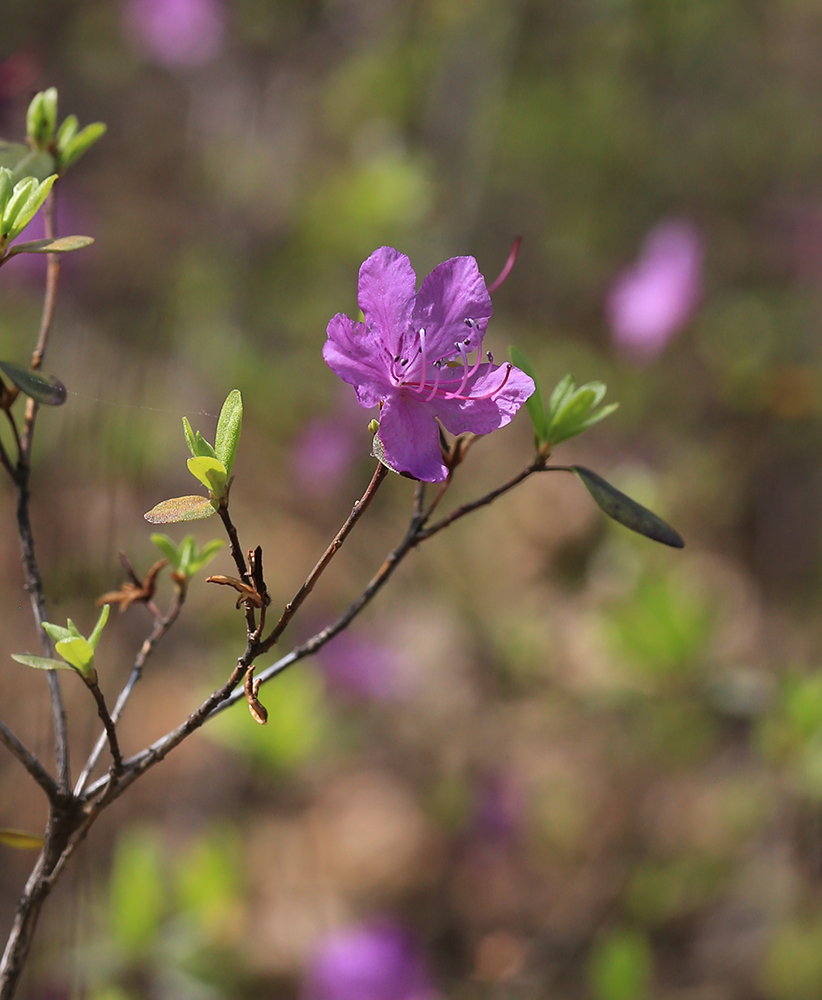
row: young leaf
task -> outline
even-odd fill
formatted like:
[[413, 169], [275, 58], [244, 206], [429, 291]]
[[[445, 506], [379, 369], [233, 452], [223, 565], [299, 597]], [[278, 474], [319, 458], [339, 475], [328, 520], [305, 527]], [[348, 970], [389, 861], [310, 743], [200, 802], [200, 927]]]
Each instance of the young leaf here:
[[49, 193], [54, 182], [57, 178], [57, 174], [53, 174], [38, 185], [35, 181], [35, 186], [29, 193], [27, 198], [14, 217], [8, 236], [9, 240], [13, 240], [25, 228], [42, 205]]
[[71, 638], [73, 634], [69, 629], [58, 625], [47, 622], [43, 622], [42, 627], [52, 640], [53, 642], [57, 642]]
[[154, 524], [164, 524], [182, 522], [206, 518], [211, 516], [217, 509], [215, 502], [202, 496], [197, 495], [174, 498], [161, 502], [143, 516], [146, 520]]
[[187, 445], [191, 453], [192, 457], [198, 457], [198, 454], [196, 446], [196, 440], [190, 424], [187, 417], [183, 417], [183, 421], [184, 433]]
[[90, 674], [94, 659], [94, 651], [88, 640], [80, 636], [58, 642], [55, 646], [56, 652], [72, 666], [78, 670], [84, 677]]
[[55, 172], [55, 162], [53, 157], [47, 153], [31, 149], [28, 145], [11, 143], [0, 140], [0, 167], [6, 167], [11, 170], [15, 183], [26, 177], [33, 177], [39, 181]]
[[514, 345], [509, 345], [509, 356], [513, 364], [532, 378], [535, 385], [535, 391], [526, 401], [526, 406], [532, 421], [538, 441], [543, 442], [547, 440], [547, 429], [548, 425], [541, 391], [535, 370], [530, 361], [519, 348]]
[[168, 560], [171, 567], [174, 571], [180, 567], [180, 553], [177, 546], [169, 536], [157, 533], [153, 533], [150, 537], [153, 544], [158, 547], [163, 554]]
[[193, 535], [186, 535], [180, 545], [180, 555], [179, 568], [182, 573], [188, 575], [188, 569], [191, 559], [196, 547], [195, 539]]
[[45, 657], [26, 654], [11, 654], [11, 658], [17, 662], [36, 669], [50, 670], [55, 669], [62, 669], [75, 670], [75, 667], [64, 661]]
[[206, 458], [217, 459], [216, 451], [210, 443], [204, 439], [200, 432], [198, 431], [195, 438], [195, 446], [197, 450], [196, 457], [202, 457]]
[[218, 551], [222, 548], [224, 543], [221, 539], [215, 539], [206, 544], [190, 561], [186, 571], [188, 576], [193, 576], [209, 562], [211, 561]]
[[95, 650], [104, 627], [108, 619], [110, 611], [110, 604], [105, 604], [102, 609], [92, 632], [88, 638], [88, 642], [92, 649]]
[[579, 424], [587, 417], [595, 403], [597, 393], [596, 389], [583, 386], [567, 399], [561, 407], [549, 427], [548, 434], [552, 444], [557, 444], [575, 435]]
[[554, 389], [549, 400], [547, 412], [547, 423], [551, 425], [560, 409], [573, 394], [575, 390], [575, 381], [573, 375], [569, 373], [560, 381]]
[[228, 477], [231, 472], [236, 453], [241, 431], [243, 409], [241, 393], [235, 389], [227, 397], [222, 407], [216, 431], [214, 450], [217, 458], [222, 462]]
[[8, 168], [0, 166], [0, 218], [2, 218], [4, 211], [13, 191], [14, 183], [13, 176], [11, 172]]
[[9, 258], [19, 253], [62, 253], [71, 252], [88, 246], [94, 242], [94, 238], [86, 236], [76, 235], [52, 239], [44, 239], [16, 244], [10, 248], [7, 255]]
[[60, 169], [64, 170], [71, 166], [95, 143], [105, 134], [107, 127], [103, 122], [97, 122], [88, 125], [71, 139], [60, 152], [59, 163]]
[[62, 154], [65, 150], [68, 143], [73, 139], [77, 132], [79, 127], [79, 122], [75, 114], [70, 114], [63, 122], [56, 133], [55, 142], [58, 151]]
[[659, 517], [617, 489], [594, 472], [584, 467], [576, 465], [571, 467], [596, 502], [606, 514], [629, 529], [661, 543], [678, 548], [684, 547], [684, 541], [676, 531]]
[[198, 457], [187, 460], [187, 465], [191, 473], [210, 490], [214, 497], [219, 499], [224, 495], [227, 478], [226, 469], [222, 462], [215, 458], [205, 457]]
[[67, 625], [69, 633], [70, 633], [69, 638], [85, 638], [80, 632], [72, 620], [69, 618], [67, 621]]
[[38, 184], [34, 177], [27, 177], [16, 184], [3, 212], [0, 234], [12, 240], [11, 231], [20, 211], [32, 193], [38, 189]]
[[47, 376], [12, 362], [0, 361], [0, 370], [25, 394], [42, 404], [58, 406], [65, 402], [67, 393], [64, 385], [53, 376]]
[[0, 830], [0, 843], [6, 846], [21, 850], [38, 849], [42, 848], [44, 842], [44, 838], [38, 835], [22, 831], [5, 828]]

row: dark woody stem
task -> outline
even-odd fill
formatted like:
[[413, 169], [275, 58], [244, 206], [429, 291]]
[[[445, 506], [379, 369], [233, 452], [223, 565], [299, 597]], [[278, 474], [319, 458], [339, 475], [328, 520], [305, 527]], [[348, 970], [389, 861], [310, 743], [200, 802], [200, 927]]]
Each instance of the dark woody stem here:
[[97, 706], [99, 718], [103, 724], [113, 760], [113, 769], [115, 776], [123, 772], [123, 762], [115, 726], [107, 707], [103, 694], [96, 680], [92, 682], [87, 681], [87, 685], [95, 699]]
[[0, 720], [0, 741], [27, 770], [34, 779], [41, 787], [51, 801], [58, 795], [57, 785], [53, 778], [43, 767], [37, 758], [14, 734], [4, 723]]
[[292, 600], [286, 605], [279, 620], [270, 634], [259, 646], [259, 654], [264, 653], [275, 644], [326, 568], [370, 503], [389, 470], [382, 463], [378, 463], [371, 482], [360, 500], [355, 501], [350, 515], [324, 553]]
[[[227, 500], [221, 503], [217, 511], [223, 523], [229, 538], [231, 555], [234, 560], [240, 578], [244, 583], [253, 586], [253, 581], [249, 572], [243, 552], [241, 547], [237, 530], [230, 517]], [[246, 603], [245, 608], [246, 628], [250, 643], [257, 630], [253, 607]]]

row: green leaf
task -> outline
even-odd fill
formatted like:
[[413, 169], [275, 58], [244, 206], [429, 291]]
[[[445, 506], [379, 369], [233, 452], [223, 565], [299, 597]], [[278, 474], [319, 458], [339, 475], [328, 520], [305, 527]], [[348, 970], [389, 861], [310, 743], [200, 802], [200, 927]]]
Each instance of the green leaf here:
[[9, 240], [15, 239], [29, 223], [44, 202], [57, 178], [57, 174], [52, 174], [30, 192], [25, 202], [19, 210], [14, 218], [12, 226], [8, 234]]
[[88, 638], [88, 642], [92, 649], [96, 649], [100, 636], [108, 619], [110, 611], [110, 606], [106, 603], [102, 609], [92, 632]]
[[0, 842], [6, 846], [21, 850], [40, 849], [44, 843], [44, 838], [39, 835], [6, 828], [0, 830]]
[[208, 457], [197, 457], [188, 459], [187, 464], [189, 471], [210, 490], [214, 497], [219, 499], [224, 495], [227, 478], [226, 468], [219, 459]]
[[50, 154], [33, 150], [28, 145], [11, 143], [0, 140], [0, 167], [6, 167], [12, 171], [15, 183], [25, 177], [33, 177], [39, 181], [54, 173], [55, 165], [54, 159]]
[[547, 421], [550, 426], [560, 409], [575, 391], [575, 381], [573, 375], [569, 373], [560, 381], [554, 389], [549, 400], [547, 415]]
[[4, 211], [13, 191], [14, 183], [12, 173], [8, 168], [0, 166], [0, 218], [2, 218]]
[[25, 394], [42, 404], [56, 406], [61, 405], [65, 402], [67, 393], [64, 385], [53, 376], [42, 374], [12, 362], [0, 361], [0, 369], [7, 377], [15, 385]]
[[211, 561], [219, 550], [223, 547], [224, 543], [222, 539], [215, 539], [206, 544], [190, 561], [186, 572], [188, 576], [192, 576], [201, 570], [207, 563]]
[[107, 127], [103, 122], [97, 122], [88, 125], [72, 138], [61, 152], [60, 159], [60, 170], [66, 170], [71, 166], [94, 144], [105, 134]]
[[183, 421], [184, 433], [187, 445], [191, 453], [192, 457], [198, 457], [195, 437], [187, 417], [183, 417]]
[[162, 553], [169, 561], [169, 563], [174, 570], [178, 569], [180, 565], [180, 553], [177, 546], [169, 536], [163, 534], [155, 533], [149, 537], [153, 544], [159, 548]]
[[575, 435], [579, 426], [589, 414], [596, 398], [596, 390], [586, 387], [581, 387], [565, 402], [548, 428], [549, 438], [552, 444], [557, 444]]
[[11, 231], [18, 214], [32, 193], [40, 188], [34, 177], [26, 177], [15, 185], [13, 192], [7, 203], [3, 213], [0, 234], [12, 240]]
[[64, 640], [72, 638], [73, 634], [71, 630], [58, 625], [47, 622], [43, 622], [42, 627], [47, 634], [54, 642], [58, 642]]
[[195, 457], [199, 457], [217, 459], [216, 451], [210, 443], [204, 439], [200, 432], [198, 431], [195, 438], [195, 446], [197, 450], [197, 453]]
[[629, 529], [661, 543], [678, 548], [684, 547], [684, 541], [678, 533], [659, 517], [617, 489], [592, 471], [584, 467], [576, 465], [571, 467], [596, 502], [606, 514]]
[[240, 391], [235, 389], [230, 392], [223, 405], [217, 425], [214, 448], [216, 456], [222, 463], [225, 468], [227, 477], [231, 474], [241, 432], [243, 409], [242, 399]]
[[37, 93], [28, 106], [26, 120], [27, 137], [36, 148], [46, 148], [52, 140], [56, 126], [57, 106], [57, 89], [52, 87], [45, 91]]
[[591, 994], [594, 1000], [644, 1000], [649, 996], [654, 964], [653, 951], [645, 935], [632, 930], [613, 930], [594, 945], [589, 960], [588, 971]]
[[577, 425], [577, 429], [575, 433], [579, 433], [587, 429], [600, 421], [612, 413], [619, 408], [619, 403], [611, 403], [592, 413]]
[[62, 669], [75, 670], [76, 668], [62, 660], [58, 660], [45, 657], [26, 654], [11, 654], [11, 658], [17, 662], [36, 669], [50, 670], [55, 669]]
[[55, 646], [56, 652], [72, 666], [85, 676], [89, 674], [93, 665], [94, 657], [94, 650], [88, 641], [81, 636], [74, 637], [58, 642]]
[[191, 559], [196, 547], [195, 539], [193, 535], [186, 535], [180, 545], [180, 556], [179, 567], [181, 572], [188, 574], [188, 569]]
[[182, 522], [206, 518], [211, 516], [217, 509], [215, 502], [202, 496], [187, 496], [174, 498], [161, 502], [143, 516], [146, 520], [154, 524], [164, 524]]
[[538, 441], [543, 442], [547, 440], [547, 429], [548, 425], [541, 391], [535, 370], [530, 361], [522, 351], [514, 345], [509, 345], [509, 357], [513, 364], [532, 378], [535, 385], [535, 391], [526, 401], [526, 406], [532, 421]]
[[67, 619], [67, 625], [69, 633], [70, 633], [69, 638], [85, 638], [79, 630], [71, 619]]
[[56, 133], [55, 140], [56, 147], [61, 154], [65, 151], [67, 144], [73, 139], [77, 132], [79, 127], [79, 122], [76, 115], [70, 114], [63, 122]]
[[21, 253], [62, 253], [71, 252], [89, 246], [94, 242], [94, 238], [86, 236], [75, 235], [53, 239], [44, 239], [16, 244], [9, 249], [7, 256], [11, 257]]

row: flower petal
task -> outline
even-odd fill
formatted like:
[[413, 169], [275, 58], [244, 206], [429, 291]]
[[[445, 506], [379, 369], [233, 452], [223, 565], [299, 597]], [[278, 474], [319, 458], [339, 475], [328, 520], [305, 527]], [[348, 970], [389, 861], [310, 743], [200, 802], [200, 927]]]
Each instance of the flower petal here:
[[[424, 280], [417, 295], [410, 329], [399, 353], [413, 359], [418, 349], [419, 328], [425, 328], [428, 362], [456, 356], [456, 343], [470, 339], [466, 349], [468, 354], [480, 347], [492, 309], [491, 299], [475, 259], [469, 256], [452, 258], [436, 267]], [[465, 323], [471, 319], [476, 325], [475, 330]]]
[[[533, 379], [518, 368], [511, 366], [506, 380], [507, 365], [482, 364], [461, 393], [462, 398], [444, 399], [440, 393], [430, 404], [435, 415], [449, 432], [456, 435], [467, 432], [486, 434], [507, 424], [535, 390]], [[495, 393], [500, 386], [501, 390]]]
[[360, 267], [358, 289], [358, 302], [369, 328], [373, 328], [374, 337], [381, 343], [392, 358], [400, 353], [400, 338], [407, 331], [415, 299], [416, 276], [407, 256], [390, 247], [382, 247], [374, 252]]
[[378, 435], [383, 445], [387, 462], [398, 472], [406, 472], [415, 478], [429, 482], [438, 482], [445, 479], [448, 471], [443, 462], [439, 441], [439, 429], [430, 406], [424, 403], [408, 399], [396, 392], [387, 398], [380, 415], [380, 426]]
[[344, 381], [355, 387], [358, 401], [363, 407], [372, 407], [378, 404], [392, 388], [388, 378], [387, 367], [391, 361], [385, 350], [375, 341], [375, 337], [364, 324], [353, 321], [346, 315], [339, 313], [332, 318], [327, 327], [328, 338], [323, 348], [323, 357], [331, 369]]

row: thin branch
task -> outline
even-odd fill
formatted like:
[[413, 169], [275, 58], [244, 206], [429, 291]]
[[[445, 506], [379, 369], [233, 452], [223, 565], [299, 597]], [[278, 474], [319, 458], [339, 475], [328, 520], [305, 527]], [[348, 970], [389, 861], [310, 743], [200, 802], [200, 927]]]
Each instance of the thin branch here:
[[278, 622], [270, 634], [259, 646], [259, 654], [264, 653], [274, 645], [282, 634], [296, 612], [313, 589], [317, 581], [329, 564], [371, 502], [388, 471], [387, 467], [379, 462], [372, 479], [361, 499], [355, 501], [349, 516], [339, 531], [294, 597], [285, 607]]
[[[111, 715], [112, 722], [118, 722], [135, 686], [141, 678], [145, 662], [159, 641], [178, 618], [185, 599], [185, 590], [180, 590], [175, 596], [166, 617], [156, 617], [151, 633], [144, 641], [135, 659], [129, 679], [118, 697]], [[75, 786], [74, 795], [80, 796], [107, 742], [106, 732], [102, 732], [84, 767]]]
[[54, 800], [59, 795], [57, 785], [51, 775], [47, 772], [34, 753], [29, 750], [4, 723], [0, 720], [0, 740], [12, 754], [28, 771], [35, 781], [39, 784], [50, 800]]
[[10, 424], [14, 437], [18, 455], [18, 461], [22, 451], [21, 441], [16, 422], [10, 408], [4, 411]]
[[16, 472], [9, 459], [2, 441], [0, 441], [0, 463], [7, 471], [13, 481], [16, 481]]
[[[229, 538], [231, 554], [236, 566], [241, 580], [252, 587], [253, 581], [249, 572], [239, 539], [238, 532], [231, 519], [228, 508], [227, 504], [220, 504], [217, 511], [223, 523]], [[249, 640], [255, 635], [257, 628], [253, 607], [246, 603], [245, 608], [246, 627]]]
[[123, 772], [123, 762], [115, 726], [109, 713], [104, 696], [97, 682], [87, 684], [96, 701], [99, 717], [104, 727], [112, 757], [115, 776]]

